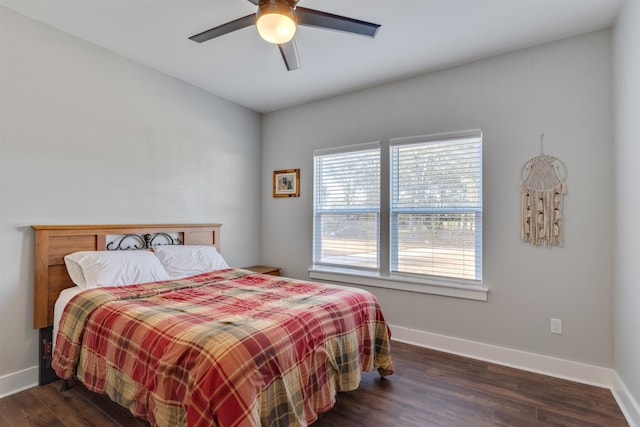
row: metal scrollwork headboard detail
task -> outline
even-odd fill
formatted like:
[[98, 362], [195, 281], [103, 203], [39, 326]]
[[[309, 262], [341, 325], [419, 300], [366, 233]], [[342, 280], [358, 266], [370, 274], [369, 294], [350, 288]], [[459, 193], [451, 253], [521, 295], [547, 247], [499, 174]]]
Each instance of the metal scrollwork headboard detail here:
[[126, 234], [117, 239], [107, 244], [106, 249], [110, 251], [125, 250], [136, 250], [149, 249], [155, 246], [166, 245], [178, 245], [182, 244], [179, 238], [175, 238], [166, 233], [155, 233], [151, 234]]

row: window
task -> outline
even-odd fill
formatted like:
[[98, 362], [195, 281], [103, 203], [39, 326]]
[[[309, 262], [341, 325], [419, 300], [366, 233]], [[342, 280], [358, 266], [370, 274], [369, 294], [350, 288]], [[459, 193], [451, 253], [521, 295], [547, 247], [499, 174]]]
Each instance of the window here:
[[[480, 130], [388, 140], [384, 142], [314, 152], [314, 241], [312, 277], [338, 281], [354, 282], [354, 276], [368, 277], [364, 284], [430, 292], [436, 287], [481, 290], [485, 296], [472, 299], [486, 299], [486, 289], [481, 286], [482, 278], [482, 136]], [[340, 281], [339, 274], [350, 276]]]
[[352, 150], [342, 150], [336, 153], [331, 152], [315, 156], [314, 193], [314, 265], [329, 267], [343, 267], [374, 271], [379, 271], [380, 180], [380, 145], [362, 146]]
[[424, 275], [480, 281], [482, 273], [482, 171], [481, 139], [477, 136], [444, 138], [418, 138], [391, 141], [391, 272]]

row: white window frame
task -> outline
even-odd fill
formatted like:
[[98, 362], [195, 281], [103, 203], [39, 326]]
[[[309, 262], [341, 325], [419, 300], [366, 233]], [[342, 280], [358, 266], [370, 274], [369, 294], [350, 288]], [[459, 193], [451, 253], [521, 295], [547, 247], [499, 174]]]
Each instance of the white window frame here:
[[[436, 141], [446, 139], [477, 137], [482, 138], [482, 131], [478, 129], [473, 130], [427, 135], [405, 138], [396, 138], [380, 142], [314, 151], [314, 156], [318, 155], [370, 149], [374, 146], [380, 146], [381, 186], [380, 205], [380, 227], [378, 239], [379, 271], [371, 271], [313, 265], [309, 270], [310, 278], [315, 279], [340, 283], [368, 286], [439, 295], [483, 301], [487, 301], [489, 289], [485, 286], [481, 280], [467, 280], [418, 275], [408, 275], [396, 273], [391, 273], [390, 257], [391, 245], [390, 239], [391, 217], [390, 152], [393, 145], [410, 143], [414, 141]], [[314, 249], [316, 235], [314, 230]]]
[[[314, 197], [313, 227], [313, 264], [320, 269], [329, 271], [350, 270], [361, 273], [366, 272], [366, 274], [373, 273], [378, 274], [379, 270], [380, 256], [380, 240], [377, 231], [380, 227], [380, 216], [381, 204], [379, 203], [377, 207], [361, 207], [347, 208], [345, 205], [337, 209], [318, 208], [317, 194], [316, 181], [318, 172], [316, 163], [317, 157], [329, 156], [335, 154], [339, 155], [357, 152], [374, 151], [380, 151], [381, 146], [380, 142], [371, 142], [373, 143], [360, 144], [334, 149], [314, 150]], [[374, 214], [376, 217], [376, 250], [377, 258], [375, 259], [376, 267], [349, 267], [348, 264], [341, 264], [324, 263], [322, 260], [322, 232], [320, 224], [324, 215], [332, 215], [331, 214], [342, 215]], [[380, 155], [378, 159], [380, 162]]]

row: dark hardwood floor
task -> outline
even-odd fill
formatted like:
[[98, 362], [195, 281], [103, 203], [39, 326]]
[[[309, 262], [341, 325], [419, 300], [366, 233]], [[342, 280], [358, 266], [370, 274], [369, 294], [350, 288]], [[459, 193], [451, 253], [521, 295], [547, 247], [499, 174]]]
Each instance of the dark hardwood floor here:
[[[377, 373], [364, 373], [360, 387], [357, 391], [339, 394], [334, 408], [320, 417], [313, 427], [388, 426], [408, 427], [441, 426], [479, 427], [486, 426], [628, 426], [610, 391], [606, 389], [580, 384], [405, 344], [393, 341], [392, 346], [395, 375], [381, 379]], [[101, 426], [143, 426], [147, 424], [131, 416], [126, 410], [111, 402], [107, 397], [89, 392], [79, 384], [64, 393], [59, 391], [61, 382], [27, 390], [0, 400], [0, 426]]]

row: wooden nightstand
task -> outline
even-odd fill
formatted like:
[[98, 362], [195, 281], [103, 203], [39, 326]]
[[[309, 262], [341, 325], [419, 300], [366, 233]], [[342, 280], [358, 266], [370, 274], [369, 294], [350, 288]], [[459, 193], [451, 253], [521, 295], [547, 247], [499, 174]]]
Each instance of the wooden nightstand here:
[[253, 271], [257, 273], [266, 274], [276, 276], [280, 276], [280, 272], [281, 268], [277, 267], [273, 267], [267, 266], [255, 265], [257, 266], [243, 267], [243, 269]]

